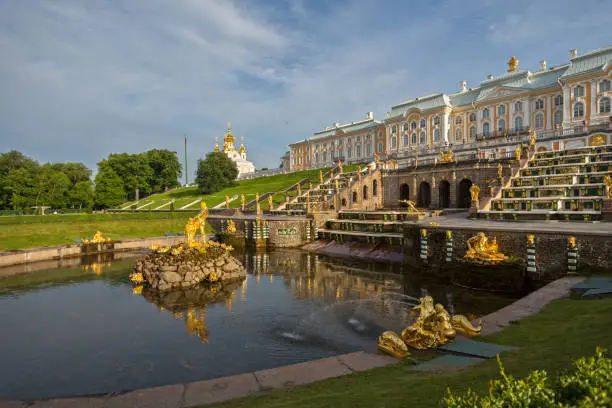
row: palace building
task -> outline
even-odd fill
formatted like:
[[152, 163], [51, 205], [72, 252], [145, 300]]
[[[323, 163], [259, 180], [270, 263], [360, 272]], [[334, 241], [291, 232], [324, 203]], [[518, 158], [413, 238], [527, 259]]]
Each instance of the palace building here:
[[466, 81], [460, 81], [458, 91], [449, 94], [439, 93], [419, 97], [392, 106], [384, 120], [375, 120], [371, 111], [364, 120], [341, 125], [337, 123], [303, 140], [290, 145], [290, 166], [292, 170], [330, 166], [339, 160], [349, 163], [371, 162], [377, 155], [397, 161], [400, 167], [438, 161], [441, 152], [453, 151], [456, 160], [471, 158], [502, 158], [513, 154], [514, 150], [532, 131], [536, 131], [536, 150], [541, 151], [563, 150], [596, 144], [610, 144], [610, 134], [599, 135], [595, 141], [585, 129], [602, 124], [609, 124], [611, 119], [612, 47], [605, 47], [579, 55], [576, 49], [571, 50], [568, 63], [550, 68], [543, 59], [538, 70], [532, 71], [519, 69], [519, 60], [513, 56], [507, 63], [507, 70], [503, 75], [495, 76], [490, 75], [475, 88], [469, 88]]
[[[243, 139], [242, 140], [238, 151], [236, 151], [234, 145], [235, 141], [235, 137], [232, 135], [230, 123], [229, 122], [227, 132], [224, 137], [223, 151], [229, 158], [235, 162], [239, 172], [238, 177], [244, 174], [255, 172], [255, 167], [253, 163], [247, 160], [247, 154]], [[214, 149], [215, 153], [220, 151], [218, 143], [216, 143]]]

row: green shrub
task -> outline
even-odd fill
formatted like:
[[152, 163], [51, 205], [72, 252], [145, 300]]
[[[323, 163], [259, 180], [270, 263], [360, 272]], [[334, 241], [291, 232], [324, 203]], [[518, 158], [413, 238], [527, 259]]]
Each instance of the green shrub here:
[[531, 372], [525, 379], [516, 379], [505, 372], [498, 355], [501, 378], [490, 382], [489, 395], [481, 397], [469, 388], [465, 395], [456, 396], [448, 389], [447, 396], [443, 398], [441, 405], [446, 408], [500, 408], [504, 407], [521, 408], [567, 408], [608, 407], [612, 406], [612, 360], [606, 355], [605, 350], [598, 347], [594, 356], [581, 358], [574, 362], [574, 372], [562, 375], [552, 385], [546, 372], [538, 370]]

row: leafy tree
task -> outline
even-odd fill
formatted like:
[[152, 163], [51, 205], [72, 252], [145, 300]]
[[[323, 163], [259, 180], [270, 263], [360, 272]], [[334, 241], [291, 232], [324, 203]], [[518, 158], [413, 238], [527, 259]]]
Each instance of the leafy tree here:
[[[28, 205], [31, 197], [21, 197], [20, 194], [25, 193], [32, 193], [28, 190], [33, 181], [37, 170], [39, 166], [37, 162], [27, 157], [21, 153], [15, 150], [0, 154], [0, 208], [8, 208], [21, 209]], [[30, 177], [30, 180], [21, 179], [21, 177]], [[23, 170], [16, 174], [11, 174], [18, 170]]]
[[196, 182], [201, 193], [208, 194], [216, 192], [224, 188], [235, 185], [235, 180], [238, 174], [238, 170], [235, 163], [224, 152], [212, 152], [207, 154], [205, 159], [198, 160], [198, 166], [196, 176]]
[[145, 152], [149, 166], [152, 170], [152, 174], [148, 182], [152, 193], [157, 193], [165, 191], [169, 188], [176, 187], [180, 185], [179, 179], [182, 175], [182, 168], [179, 161], [177, 153], [166, 149], [154, 149]]
[[64, 173], [68, 177], [70, 181], [73, 186], [80, 182], [85, 181], [91, 180], [92, 170], [82, 163], [70, 162], [65, 163], [55, 163], [50, 166], [55, 170]]
[[45, 205], [57, 208], [65, 207], [67, 197], [66, 195], [71, 186], [71, 182], [67, 175], [60, 171], [54, 170], [53, 165], [48, 165], [48, 164], [41, 167], [36, 177], [37, 185], [37, 193], [35, 205]]
[[94, 200], [94, 191], [93, 184], [91, 180], [84, 181], [80, 181], [75, 184], [68, 193], [68, 197], [69, 201], [72, 205], [81, 209], [89, 209], [93, 206]]
[[108, 164], [113, 170], [116, 175], [121, 176], [122, 182], [122, 187], [126, 198], [131, 199], [135, 199], [135, 191], [137, 187], [142, 198], [151, 193], [151, 189], [149, 182], [154, 172], [149, 165], [147, 157], [144, 153], [134, 154], [120, 153], [122, 154], [110, 154], [108, 159], [101, 161]]
[[6, 183], [4, 190], [8, 199], [7, 207], [17, 210], [27, 208], [35, 205], [38, 194], [38, 173], [39, 169], [36, 167], [23, 167], [11, 171], [6, 178]]
[[108, 162], [104, 160], [98, 164], [98, 172], [95, 178], [95, 191], [94, 200], [96, 208], [105, 208], [114, 207], [124, 202], [126, 198], [126, 194], [124, 190], [124, 184], [122, 179], [108, 163]]

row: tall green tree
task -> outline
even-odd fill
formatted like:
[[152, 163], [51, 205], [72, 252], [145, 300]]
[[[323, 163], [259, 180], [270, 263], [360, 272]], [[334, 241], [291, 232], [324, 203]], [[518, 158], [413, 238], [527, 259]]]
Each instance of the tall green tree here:
[[152, 171], [152, 175], [149, 180], [149, 185], [152, 193], [157, 193], [165, 191], [170, 188], [180, 186], [179, 177], [182, 177], [182, 167], [179, 161], [177, 153], [166, 149], [153, 149], [146, 152], [145, 153], [148, 160], [148, 164]]
[[80, 182], [85, 181], [91, 180], [92, 170], [88, 168], [85, 164], [81, 163], [71, 162], [65, 163], [55, 163], [50, 166], [55, 170], [64, 173], [69, 179], [72, 185], [74, 185]]
[[67, 199], [67, 194], [72, 185], [70, 180], [67, 175], [60, 171], [55, 170], [53, 165], [45, 164], [39, 170], [36, 178], [37, 182], [37, 193], [35, 205], [40, 205], [49, 206], [55, 208], [61, 208], [66, 207]]
[[[20, 209], [28, 205], [31, 197], [29, 188], [33, 185], [34, 181], [39, 165], [37, 162], [27, 157], [20, 152], [12, 150], [6, 153], [0, 153], [0, 208], [7, 208]], [[18, 170], [23, 170], [15, 174], [11, 174]], [[30, 179], [20, 179], [26, 177]], [[21, 196], [21, 194], [26, 194], [26, 196]]]
[[147, 156], [143, 153], [135, 154], [119, 153], [121, 154], [110, 154], [108, 158], [104, 160], [113, 170], [115, 174], [121, 177], [122, 181], [122, 186], [126, 198], [131, 200], [135, 198], [135, 192], [138, 187], [141, 198], [151, 193], [151, 188], [149, 181], [153, 175], [153, 171], [149, 165]]
[[94, 200], [96, 208], [106, 208], [115, 207], [126, 200], [126, 194], [124, 188], [124, 184], [122, 179], [108, 163], [108, 162], [104, 160], [98, 164], [98, 172], [95, 178], [95, 191]]
[[220, 191], [221, 189], [235, 185], [235, 180], [238, 175], [238, 170], [236, 164], [224, 152], [212, 152], [207, 154], [205, 159], [199, 159], [196, 177], [196, 182], [201, 193], [208, 194]]
[[94, 203], [94, 183], [90, 180], [76, 182], [68, 192], [68, 199], [70, 203], [74, 208], [85, 209], [91, 209]]

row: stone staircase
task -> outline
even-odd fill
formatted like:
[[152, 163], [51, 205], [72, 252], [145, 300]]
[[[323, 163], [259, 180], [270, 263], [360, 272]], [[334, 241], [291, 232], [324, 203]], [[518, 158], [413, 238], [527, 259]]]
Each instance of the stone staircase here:
[[612, 145], [596, 146], [567, 150], [536, 153], [525, 168], [520, 169], [517, 175], [511, 178], [509, 185], [502, 188], [500, 196], [492, 200], [489, 208], [478, 212], [478, 218], [506, 220], [533, 219], [558, 220], [579, 220], [588, 221], [601, 219], [606, 190], [603, 180], [605, 175], [612, 175]]
[[333, 240], [339, 242], [355, 242], [367, 244], [379, 244], [400, 245], [404, 244], [403, 223], [408, 220], [409, 216], [408, 212], [388, 211], [339, 211], [337, 219], [332, 219], [327, 221], [324, 228], [318, 228], [318, 238], [325, 240]]

